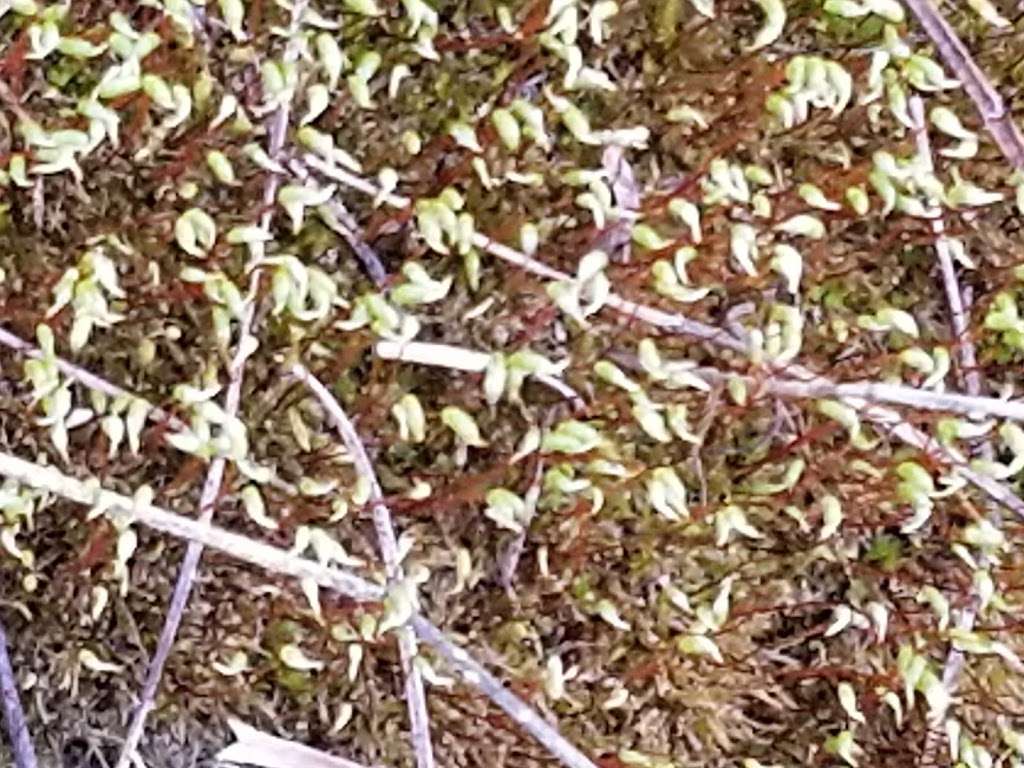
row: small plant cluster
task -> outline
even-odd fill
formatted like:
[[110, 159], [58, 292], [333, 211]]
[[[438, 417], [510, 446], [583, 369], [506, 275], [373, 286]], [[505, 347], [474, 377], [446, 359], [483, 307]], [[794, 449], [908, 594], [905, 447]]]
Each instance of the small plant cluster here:
[[[1016, 24], [987, 0], [972, 0], [948, 22], [924, 1], [536, 0], [525, 4], [365, 0], [147, 0], [143, 3], [0, 0], [0, 573], [3, 613], [29, 727], [50, 723], [54, 763], [184, 765], [189, 742], [212, 756], [241, 716], [283, 737], [369, 765], [531, 765], [554, 759], [569, 767], [1024, 765], [1020, 622], [1022, 424], [1024, 143], [969, 49], [999, 82], [1015, 76]], [[12, 760], [27, 768], [24, 742], [12, 734]]]

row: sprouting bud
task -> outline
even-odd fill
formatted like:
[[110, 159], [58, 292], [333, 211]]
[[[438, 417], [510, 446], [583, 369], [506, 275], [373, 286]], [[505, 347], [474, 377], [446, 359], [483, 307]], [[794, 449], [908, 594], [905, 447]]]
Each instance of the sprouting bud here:
[[364, 16], [373, 17], [381, 16], [383, 12], [374, 0], [344, 0], [344, 4], [347, 9], [353, 12]]
[[823, 400], [817, 402], [817, 409], [823, 415], [841, 424], [850, 434], [851, 439], [857, 438], [862, 430], [857, 410], [851, 406], [834, 400]]
[[756, 239], [757, 235], [756, 231], [751, 225], [743, 223], [734, 223], [730, 230], [730, 252], [733, 258], [745, 273], [751, 276], [757, 276], [755, 264], [758, 255], [758, 251]]
[[867, 15], [871, 12], [868, 7], [852, 0], [826, 0], [823, 6], [823, 10], [827, 13], [850, 19], [859, 18]]
[[594, 366], [594, 372], [599, 378], [612, 385], [621, 388], [627, 392], [632, 393], [641, 391], [639, 385], [627, 376], [619, 367], [608, 361], [603, 360], [598, 362]]
[[[903, 65], [903, 72], [908, 81], [919, 90], [927, 92], [933, 92], [960, 87], [960, 81], [953, 79], [947, 78], [941, 65], [929, 57], [919, 54], [912, 54]], [[896, 0], [871, 0], [876, 3], [887, 2], [896, 7], [900, 7]]]
[[673, 468], [669, 467], [659, 467], [652, 470], [647, 477], [646, 486], [647, 498], [652, 507], [661, 515], [671, 521], [677, 521], [689, 518], [689, 512], [687, 504], [687, 490]]
[[598, 601], [595, 607], [600, 618], [614, 628], [623, 631], [628, 631], [632, 628], [629, 623], [622, 619], [615, 605], [605, 598]]
[[717, 645], [713, 639], [703, 634], [689, 634], [680, 638], [677, 642], [677, 650], [684, 655], [703, 656], [709, 657], [718, 664], [724, 664], [724, 659]]
[[824, 540], [829, 539], [837, 533], [844, 517], [841, 504], [835, 496], [829, 494], [821, 498], [820, 505], [822, 512], [822, 527], [819, 533], [819, 539]]
[[243, 28], [243, 24], [245, 17], [245, 9], [242, 0], [219, 0], [219, 7], [226, 26], [236, 41], [245, 41], [247, 38]]
[[233, 185], [236, 181], [234, 170], [232, 165], [224, 153], [218, 150], [212, 150], [207, 153], [206, 159], [207, 164], [216, 179], [220, 182], [227, 185]]
[[773, 43], [781, 36], [786, 20], [786, 11], [782, 0], [754, 0], [761, 9], [765, 18], [762, 26], [748, 50], [757, 50]]
[[518, 150], [521, 140], [521, 130], [518, 122], [512, 112], [508, 109], [502, 108], [497, 108], [491, 114], [491, 120], [494, 125], [503, 144], [509, 151], [514, 152]]
[[879, 310], [873, 316], [867, 315], [858, 316], [858, 325], [865, 330], [874, 331], [887, 331], [896, 330], [913, 338], [919, 338], [919, 331], [916, 321], [912, 315], [904, 310], [895, 309], [890, 307]]
[[803, 267], [802, 255], [794, 247], [784, 244], [777, 244], [773, 250], [773, 256], [769, 265], [771, 269], [783, 277], [786, 282], [787, 290], [793, 294], [798, 294]]
[[[1012, 22], [1001, 14], [995, 5], [988, 0], [968, 0], [968, 5], [984, 20], [996, 28], [1003, 28], [1011, 26]], [[1024, 755], [1024, 749], [1018, 751]]]
[[452, 137], [458, 146], [476, 153], [481, 153], [483, 150], [477, 139], [475, 130], [468, 124], [461, 122], [453, 122], [448, 129], [448, 135]]
[[634, 417], [644, 432], [651, 438], [660, 443], [668, 443], [672, 441], [672, 437], [665, 422], [661, 407], [657, 406], [641, 391], [637, 391], [632, 395], [633, 405], [631, 411]]
[[446, 406], [441, 413], [441, 421], [454, 432], [458, 439], [468, 446], [479, 447], [484, 447], [488, 444], [481, 436], [477, 424], [471, 415], [462, 409], [455, 406]]
[[504, 354], [496, 353], [490, 356], [484, 375], [483, 386], [484, 394], [488, 404], [493, 405], [498, 402], [505, 391], [508, 380], [508, 370]]
[[575, 454], [588, 452], [598, 447], [603, 442], [600, 433], [591, 425], [575, 420], [562, 421], [552, 430], [547, 432], [542, 438], [541, 451], [548, 453], [562, 453]]
[[801, 236], [816, 239], [820, 239], [824, 237], [826, 233], [826, 228], [822, 221], [813, 215], [807, 214], [798, 214], [775, 226], [776, 230], [795, 236]]
[[485, 499], [487, 506], [484, 511], [484, 515], [500, 526], [517, 533], [522, 533], [524, 524], [528, 522], [527, 518], [528, 512], [526, 502], [516, 494], [504, 488], [494, 488], [487, 492]]
[[672, 245], [672, 242], [662, 237], [651, 227], [645, 224], [636, 224], [633, 228], [631, 233], [633, 241], [640, 246], [649, 250], [662, 250]]
[[700, 244], [702, 240], [701, 222], [700, 211], [696, 204], [682, 198], [673, 198], [668, 205], [668, 212], [689, 228], [691, 240], [696, 244]]
[[347, 63], [334, 35], [328, 32], [320, 32], [315, 39], [315, 46], [320, 65], [323, 69], [327, 77], [329, 89], [333, 91], [337, 86], [342, 72]]
[[861, 216], [866, 215], [869, 209], [870, 203], [866, 191], [862, 185], [848, 187], [845, 193], [846, 200], [855, 213]]
[[731, 532], [735, 531], [742, 536], [752, 539], [758, 539], [763, 538], [763, 534], [750, 524], [743, 509], [735, 505], [729, 505], [715, 513], [716, 546], [723, 547], [728, 543]]
[[946, 193], [946, 203], [954, 208], [988, 206], [1003, 200], [1003, 194], [999, 192], [989, 192], [961, 178], [957, 169], [954, 167], [951, 172], [954, 178], [954, 184]]
[[216, 227], [212, 218], [199, 208], [192, 208], [180, 215], [176, 222], [174, 231], [176, 243], [188, 254], [199, 258], [205, 257], [206, 253], [213, 245], [216, 238]]
[[864, 715], [857, 706], [856, 693], [853, 687], [849, 682], [844, 681], [839, 683], [837, 690], [837, 694], [840, 704], [844, 711], [851, 720], [862, 724], [866, 723], [866, 719]]
[[301, 648], [294, 644], [285, 644], [278, 650], [278, 659], [288, 668], [293, 670], [305, 672], [314, 671], [319, 671], [325, 667], [325, 663], [311, 658], [305, 655]]
[[823, 210], [830, 211], [837, 211], [841, 208], [840, 204], [828, 199], [820, 188], [813, 184], [807, 183], [799, 185], [798, 194], [809, 206]]
[[931, 122], [936, 128], [950, 137], [962, 140], [971, 140], [975, 139], [977, 135], [973, 132], [966, 129], [952, 110], [947, 107], [941, 106], [936, 106], [929, 111], [929, 118]]

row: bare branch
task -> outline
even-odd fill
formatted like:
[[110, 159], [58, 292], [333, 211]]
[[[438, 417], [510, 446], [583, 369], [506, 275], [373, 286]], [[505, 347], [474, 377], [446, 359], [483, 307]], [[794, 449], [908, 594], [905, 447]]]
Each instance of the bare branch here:
[[[970, 468], [961, 458], [909, 423], [898, 412], [887, 407], [869, 402], [878, 399], [878, 394], [893, 386], [871, 382], [844, 384], [836, 384], [804, 370], [809, 379], [803, 382], [775, 378], [759, 379], [748, 376], [739, 376], [754, 390], [785, 397], [802, 398], [838, 398], [857, 408], [861, 416], [908, 445], [930, 455], [951, 467], [952, 471], [980, 489], [992, 499], [1024, 518], [1024, 501], [1005, 485]], [[713, 369], [699, 368], [693, 372], [709, 381], [723, 382], [735, 375]], [[962, 395], [942, 395], [946, 398], [958, 398], [954, 403], [973, 399]], [[900, 402], [889, 392], [885, 402]], [[908, 398], [903, 404], [918, 405], [913, 398]], [[898, 387], [897, 389], [921, 392], [908, 388]]]
[[[871, 383], [855, 385], [853, 391], [840, 395], [842, 384], [835, 384], [803, 367], [791, 364], [778, 371], [798, 379], [787, 386], [803, 387], [807, 396], [822, 397], [836, 392], [836, 396], [876, 399], [886, 397], [884, 401], [916, 407], [942, 397], [941, 409], [967, 414], [982, 413], [1016, 419], [1024, 418], [1024, 405], [989, 398], [974, 398], [962, 395], [927, 393], [911, 388]], [[724, 349], [744, 352], [747, 346], [745, 341], [721, 329], [678, 315], [642, 305], [613, 294], [606, 301], [606, 305], [624, 316], [637, 319], [668, 332], [693, 337]], [[540, 276], [555, 280], [567, 280], [569, 276], [509, 247], [476, 233], [473, 239], [473, 244], [499, 258]], [[868, 406], [861, 413], [871, 421], [881, 425], [909, 445], [920, 448], [933, 445], [929, 437], [903, 420], [897, 412], [880, 406]], [[364, 179], [337, 168], [311, 155], [305, 155], [305, 162], [330, 178], [370, 195], [380, 196], [388, 204], [402, 208], [412, 205], [409, 198], [392, 194], [381, 195], [377, 187]], [[1024, 502], [1003, 485], [962, 465], [957, 465], [955, 471], [995, 500], [1024, 516]]]
[[0, 695], [9, 743], [14, 760], [15, 768], [37, 768], [37, 760], [23, 709], [21, 705], [17, 681], [9, 658], [6, 634], [2, 621], [0, 621]]
[[[960, 373], [964, 387], [970, 396], [981, 396], [981, 386], [974, 346], [969, 334], [967, 313], [949, 247], [949, 242], [945, 235], [945, 226], [941, 217], [932, 220], [932, 229], [937, 237], [935, 248], [949, 308], [952, 333], [959, 360]], [[916, 95], [909, 99], [909, 114], [916, 125], [915, 136], [918, 153], [928, 170], [933, 169], [933, 161], [922, 99]]]
[[388, 277], [387, 272], [375, 250], [366, 242], [361, 228], [355, 218], [339, 200], [332, 200], [324, 206], [325, 215], [321, 217], [327, 226], [342, 237], [359, 260], [364, 270], [374, 284], [379, 288], [384, 287]]
[[[378, 544], [389, 582], [400, 580], [403, 575], [391, 513], [384, 501], [383, 491], [361, 438], [340, 404], [320, 381], [301, 364], [294, 364], [289, 371], [310, 390], [327, 412], [354, 462], [357, 472], [369, 483], [372, 514]], [[401, 664], [406, 683], [405, 694], [410, 720], [411, 735], [418, 768], [434, 768], [434, 760], [423, 680], [414, 662], [417, 652], [415, 636], [409, 631], [404, 628], [397, 633]]]
[[[709, 382], [735, 376], [745, 379], [748, 384], [778, 395], [791, 398], [838, 398], [906, 406], [921, 410], [948, 412], [968, 416], [990, 416], [1024, 422], [1024, 402], [1003, 400], [996, 398], [923, 390], [908, 386], [869, 381], [836, 383], [800, 367], [789, 366], [779, 371], [791, 374], [792, 378], [777, 376], [760, 377], [744, 376], [711, 368], [701, 368], [694, 371], [696, 375], [705, 377]], [[445, 345], [422, 342], [399, 343], [383, 341], [374, 346], [378, 357], [479, 373], [485, 369], [489, 357], [486, 353]]]
[[[937, 236], [935, 248], [950, 311], [951, 328], [958, 350], [961, 383], [969, 395], [978, 396], [982, 393], [982, 383], [976, 360], [975, 349], [968, 332], [966, 304], [960, 288], [945, 234], [944, 221], [939, 218], [932, 221], [932, 228]], [[919, 156], [929, 169], [934, 165], [922, 99], [915, 95], [909, 101], [909, 113], [916, 126], [915, 136]], [[966, 659], [963, 651], [950, 647], [943, 668], [942, 683], [951, 696], [955, 691]], [[957, 621], [957, 628], [969, 632], [973, 629], [977, 617], [976, 600], [960, 611]], [[933, 727], [928, 729], [922, 754], [925, 758], [941, 748], [942, 733], [940, 729]], [[991, 442], [985, 439], [978, 450], [982, 458], [991, 459], [994, 453]], [[997, 509], [993, 508], [989, 512], [989, 518], [998, 529], [1001, 522]], [[991, 558], [982, 551], [979, 556], [981, 567], [988, 567]]]
[[[128, 768], [143, 734], [147, 715], [155, 705], [156, 694], [166, 661], [172, 648], [196, 575], [203, 548], [198, 542], [190, 542], [182, 561], [163, 628], [148, 668], [138, 706], [132, 718], [116, 768]], [[239, 343], [229, 370], [229, 382], [224, 409], [229, 418], [236, 416], [239, 407], [245, 364], [254, 347], [248, 344], [255, 315], [260, 272], [254, 269], [250, 279], [248, 300], [239, 327]], [[201, 522], [208, 524], [212, 519], [215, 501], [219, 495], [227, 460], [219, 455], [211, 464], [200, 495]], [[291, 104], [289, 99], [284, 101], [272, 115], [268, 129], [268, 153], [271, 158], [277, 157], [283, 148], [291, 113]], [[292, 7], [292, 34], [284, 54], [284, 61], [294, 61], [299, 56], [298, 24], [307, 4], [306, 0], [297, 0]], [[263, 203], [267, 210], [261, 218], [261, 229], [269, 229], [279, 181], [277, 174], [270, 173], [264, 189]]]
[[79, 504], [94, 506], [101, 500], [109, 511], [129, 516], [133, 521], [152, 529], [216, 550], [269, 571], [299, 578], [310, 578], [322, 586], [359, 601], [379, 601], [384, 595], [384, 589], [360, 577], [336, 568], [329, 568], [281, 549], [217, 527], [173, 513], [157, 506], [138, 505], [129, 497], [99, 488], [95, 481], [90, 483], [65, 475], [55, 468], [36, 464], [5, 453], [0, 453], [0, 476], [6, 476], [25, 486], [47, 491]]
[[594, 763], [570, 743], [551, 725], [511, 692], [463, 649], [451, 641], [435, 626], [421, 616], [415, 616], [411, 623], [418, 636], [430, 645], [454, 668], [460, 672], [465, 680], [485, 694], [515, 722], [531, 735], [565, 766], [569, 768], [596, 768]]
[[[378, 357], [387, 360], [395, 360], [411, 363], [435, 366], [475, 373], [482, 373], [487, 367], [490, 357], [487, 353], [445, 344], [411, 341], [402, 343], [384, 340], [375, 345], [374, 350]], [[534, 378], [572, 403], [574, 409], [578, 411], [585, 410], [586, 405], [581, 396], [570, 386], [558, 377], [548, 374], [536, 374]]]
[[[607, 298], [606, 304], [624, 316], [637, 319], [670, 332], [683, 334], [714, 343], [718, 346], [742, 352], [747, 348], [745, 342], [718, 328], [685, 317], [642, 305], [613, 294]], [[536, 275], [553, 280], [569, 280], [570, 276], [516, 250], [491, 239], [477, 231], [472, 238], [472, 244], [480, 249]], [[399, 208], [409, 207], [412, 203], [410, 198], [394, 194], [383, 194], [374, 184], [311, 155], [304, 155], [303, 162], [331, 179], [357, 190], [382, 199], [390, 205]]]
[[982, 120], [1003, 154], [1015, 169], [1024, 171], [1024, 139], [1005, 105], [1001, 96], [975, 62], [966, 47], [946, 20], [933, 6], [929, 0], [903, 0], [935, 45], [940, 56], [956, 76], [975, 105]]
[[[89, 388], [103, 393], [113, 398], [124, 396], [135, 396], [123, 388], [61, 358], [57, 356], [56, 365], [59, 371], [69, 378], [77, 381]], [[39, 359], [43, 355], [37, 347], [14, 334], [0, 327], [0, 344], [29, 357]], [[184, 426], [180, 421], [171, 414], [158, 408], [154, 407], [148, 412], [151, 418], [159, 420], [167, 419], [171, 426], [177, 428]]]

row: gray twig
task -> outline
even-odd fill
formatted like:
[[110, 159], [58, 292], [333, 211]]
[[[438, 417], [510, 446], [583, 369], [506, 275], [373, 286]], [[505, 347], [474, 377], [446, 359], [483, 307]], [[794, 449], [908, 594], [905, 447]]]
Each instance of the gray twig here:
[[321, 218], [328, 227], [342, 237], [357, 257], [367, 275], [378, 288], [384, 287], [388, 277], [387, 272], [375, 250], [365, 240], [362, 229], [356, 220], [340, 201], [332, 200], [323, 207]]
[[5, 630], [2, 621], [0, 621], [0, 694], [10, 747], [16, 768], [37, 768], [36, 756], [20, 699], [17, 681], [13, 671], [8, 653], [8, 648]]
[[[172, 648], [197, 572], [203, 549], [199, 542], [190, 542], [182, 562], [157, 647], [150, 661], [139, 702], [130, 724], [116, 768], [128, 768], [144, 732], [146, 718], [155, 705], [156, 694], [166, 661]], [[229, 417], [234, 417], [239, 409], [245, 364], [252, 350], [247, 344], [256, 311], [256, 298], [260, 275], [258, 270], [253, 270], [250, 280], [248, 302], [239, 326], [239, 344], [229, 370], [229, 382], [224, 409]], [[212, 519], [215, 502], [219, 495], [227, 460], [219, 455], [211, 463], [200, 496], [201, 523], [209, 524]], [[283, 148], [291, 113], [291, 100], [285, 100], [271, 116], [268, 132], [268, 153], [271, 158], [277, 157]], [[268, 229], [279, 182], [277, 174], [271, 173], [264, 188], [264, 206], [268, 209], [261, 219], [261, 228]], [[306, 6], [306, 0], [297, 0], [292, 8], [292, 32], [297, 33], [297, 27]], [[298, 57], [300, 46], [294, 33], [283, 56], [286, 61], [293, 61]]]
[[498, 567], [498, 576], [499, 582], [511, 595], [514, 591], [513, 585], [521, 556], [525, 548], [529, 525], [534, 515], [540, 487], [543, 478], [544, 462], [538, 459], [530, 489], [527, 495], [527, 515], [523, 522], [523, 530], [515, 535], [507, 545], [499, 558]]
[[954, 73], [975, 105], [982, 120], [1003, 154], [1015, 169], [1024, 171], [1024, 138], [1007, 109], [1001, 96], [975, 62], [964, 44], [947, 21], [933, 6], [929, 0], [904, 0], [936, 48], [940, 56]]
[[[393, 582], [404, 578], [399, 557], [397, 541], [390, 511], [386, 504], [378, 478], [358, 432], [339, 403], [321, 382], [301, 364], [294, 364], [289, 371], [310, 390], [327, 412], [354, 462], [357, 472], [369, 483], [372, 514], [378, 544], [389, 582]], [[414, 662], [417, 654], [415, 636], [404, 628], [397, 633], [401, 664], [406, 681], [405, 693], [410, 720], [411, 735], [418, 768], [431, 768], [435, 765], [431, 740], [429, 720], [422, 677]]]
[[[961, 383], [970, 396], [980, 396], [982, 392], [982, 382], [977, 366], [974, 346], [968, 334], [966, 303], [960, 287], [945, 235], [944, 222], [939, 218], [932, 221], [932, 228], [937, 237], [935, 248], [950, 311], [950, 324], [958, 351]], [[922, 100], [918, 95], [909, 100], [909, 113], [916, 126], [915, 137], [919, 155], [929, 169], [934, 165]], [[943, 668], [942, 682], [949, 694], [953, 693], [966, 660], [964, 652], [952, 647], [948, 651]], [[973, 629], [977, 615], [977, 605], [973, 602], [961, 611], [957, 621], [958, 629], [969, 632]], [[928, 728], [923, 751], [924, 756], [930, 755], [940, 748], [941, 730], [936, 728]], [[985, 439], [978, 450], [985, 459], [991, 459], [994, 453], [990, 440]], [[991, 508], [989, 516], [995, 526], [1001, 527], [997, 509]], [[983, 551], [978, 558], [982, 567], [988, 567], [990, 559]]]
[[[57, 357], [56, 362], [57, 369], [66, 376], [79, 382], [89, 388], [103, 393], [113, 398], [131, 395], [127, 390], [100, 377], [85, 369]], [[14, 334], [0, 327], [0, 345], [7, 347], [29, 357], [38, 359], [43, 355], [37, 347]], [[148, 412], [150, 417], [158, 420], [167, 419], [172, 427], [179, 428], [185, 425], [168, 412], [155, 407]]]
[[568, 768], [596, 768], [595, 764], [561, 735], [558, 730], [542, 718], [532, 709], [507, 689], [505, 685], [471, 657], [466, 651], [447, 638], [442, 631], [422, 616], [414, 616], [411, 623], [419, 637], [434, 648], [451, 666], [460, 672], [465, 680], [485, 694], [515, 722], [533, 737]]
[[[937, 237], [935, 250], [950, 311], [950, 321], [954, 343], [957, 353], [962, 381], [968, 395], [978, 398], [981, 394], [981, 384], [974, 347], [969, 335], [968, 320], [961, 291], [945, 233], [945, 226], [941, 217], [932, 220], [932, 229]], [[915, 136], [918, 153], [929, 170], [933, 169], [933, 160], [922, 98], [915, 95], [909, 99], [909, 111], [911, 118], [916, 125]]]

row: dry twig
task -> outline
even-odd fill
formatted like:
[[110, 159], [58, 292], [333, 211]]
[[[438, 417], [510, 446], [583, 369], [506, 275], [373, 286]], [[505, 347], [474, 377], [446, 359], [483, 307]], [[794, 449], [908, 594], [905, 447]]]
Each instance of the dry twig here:
[[382, 288], [386, 285], [388, 274], [375, 250], [369, 245], [365, 239], [361, 228], [356, 220], [340, 201], [333, 200], [326, 205], [326, 215], [321, 218], [329, 228], [342, 237], [356, 256], [367, 275], [378, 289]]
[[[56, 364], [58, 370], [66, 376], [81, 383], [87, 387], [103, 393], [113, 398], [131, 395], [127, 390], [100, 377], [85, 369], [57, 357]], [[37, 359], [41, 357], [42, 353], [36, 346], [14, 334], [0, 327], [0, 345], [4, 346], [26, 356]], [[167, 420], [170, 425], [175, 428], [180, 428], [185, 425], [172, 415], [161, 409], [154, 407], [148, 412], [150, 418], [156, 420]]]
[[[976, 360], [974, 345], [970, 338], [964, 296], [960, 288], [945, 234], [945, 222], [940, 218], [932, 221], [932, 228], [937, 237], [935, 250], [950, 311], [951, 328], [958, 350], [961, 384], [970, 396], [981, 396], [982, 383]], [[909, 100], [909, 113], [916, 126], [915, 136], [918, 153], [929, 169], [934, 165], [922, 100], [918, 95]], [[950, 647], [943, 666], [942, 683], [952, 696], [966, 660], [963, 651]], [[926, 735], [923, 753], [925, 759], [941, 748], [942, 730], [930, 727]], [[959, 629], [969, 632], [973, 629], [977, 614], [974, 602], [960, 611], [956, 624]], [[984, 440], [979, 451], [983, 458], [991, 459], [993, 455], [991, 441]], [[988, 567], [990, 557], [983, 551], [978, 558], [983, 567]], [[989, 516], [995, 526], [999, 527], [998, 511], [993, 508]]]
[[[195, 579], [202, 553], [202, 545], [192, 541], [186, 550], [174, 588], [166, 619], [155, 651], [150, 661], [139, 702], [130, 724], [116, 768], [128, 768], [142, 736], [149, 711], [155, 706], [156, 691], [173, 644]], [[235, 417], [239, 409], [245, 364], [253, 349], [249, 344], [256, 308], [256, 298], [260, 275], [257, 269], [251, 275], [247, 305], [239, 326], [239, 343], [229, 370], [229, 382], [224, 409], [229, 418]], [[201, 521], [207, 524], [211, 521], [226, 467], [226, 458], [218, 456], [211, 463], [200, 496]], [[268, 153], [271, 158], [277, 157], [283, 148], [291, 114], [291, 101], [286, 99], [272, 115], [268, 131]], [[286, 62], [298, 59], [300, 48], [297, 26], [306, 6], [305, 0], [297, 0], [292, 9], [292, 35], [284, 55]], [[268, 209], [261, 219], [261, 227], [266, 230], [269, 226], [279, 181], [277, 174], [271, 173], [264, 189], [264, 207]]]
[[1003, 154], [1015, 169], [1024, 171], [1024, 139], [998, 92], [975, 62], [964, 44], [946, 20], [933, 6], [929, 0], [904, 0], [928, 36], [933, 41], [940, 56], [954, 73], [975, 105], [982, 120]]
[[[398, 551], [398, 546], [390, 511], [384, 501], [383, 492], [369, 456], [356, 429], [339, 403], [321, 382], [301, 364], [294, 364], [289, 371], [307, 387], [326, 410], [353, 460], [357, 471], [369, 484], [372, 515], [378, 544], [389, 582], [394, 582], [404, 578]], [[434, 760], [423, 680], [414, 662], [417, 654], [415, 637], [407, 628], [398, 631], [398, 642], [401, 664], [405, 678], [405, 694], [410, 720], [411, 735], [418, 768], [433, 768]]]

